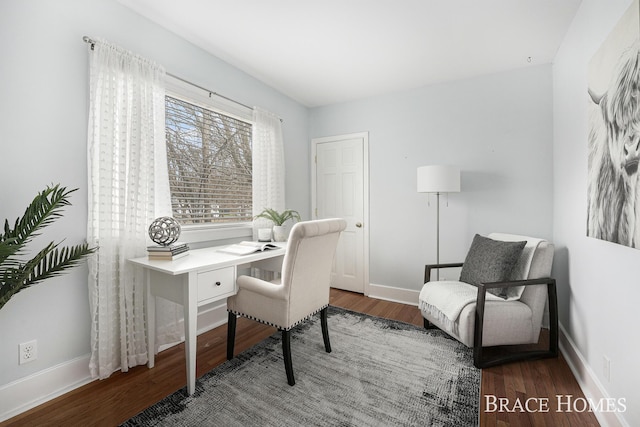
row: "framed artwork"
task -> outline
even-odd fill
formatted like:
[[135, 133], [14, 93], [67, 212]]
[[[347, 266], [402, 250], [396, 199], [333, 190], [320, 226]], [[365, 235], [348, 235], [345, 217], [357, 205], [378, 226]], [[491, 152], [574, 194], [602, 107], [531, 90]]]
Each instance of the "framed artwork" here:
[[588, 177], [587, 236], [633, 247], [640, 248], [640, 187], [638, 167], [640, 158], [640, 15], [639, 0], [635, 0], [592, 58], [588, 66]]

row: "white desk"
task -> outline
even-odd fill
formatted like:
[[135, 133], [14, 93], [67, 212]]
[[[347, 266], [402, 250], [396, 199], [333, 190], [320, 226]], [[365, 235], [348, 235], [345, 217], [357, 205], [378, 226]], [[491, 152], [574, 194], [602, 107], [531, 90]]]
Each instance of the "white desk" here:
[[224, 299], [236, 293], [236, 279], [238, 269], [253, 266], [277, 271], [274, 267], [281, 266], [286, 244], [279, 243], [280, 248], [241, 256], [223, 253], [217, 250], [224, 246], [192, 250], [185, 257], [172, 261], [150, 260], [146, 257], [136, 258], [129, 261], [144, 268], [147, 285], [148, 367], [153, 369], [155, 354], [155, 297], [158, 296], [182, 305], [184, 309], [185, 349], [188, 393], [193, 394], [195, 390], [197, 310], [198, 306]]

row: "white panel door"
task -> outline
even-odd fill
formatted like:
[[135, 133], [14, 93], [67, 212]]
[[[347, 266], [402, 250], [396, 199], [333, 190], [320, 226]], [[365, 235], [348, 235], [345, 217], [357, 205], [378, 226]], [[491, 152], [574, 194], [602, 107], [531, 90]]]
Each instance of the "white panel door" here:
[[368, 289], [368, 226], [367, 222], [368, 190], [368, 152], [367, 148], [368, 138], [366, 133], [355, 134], [324, 138], [313, 139], [314, 169], [312, 187], [314, 217], [318, 219], [338, 217], [347, 220], [347, 227], [341, 236], [337, 249], [332, 278], [332, 287], [365, 294]]

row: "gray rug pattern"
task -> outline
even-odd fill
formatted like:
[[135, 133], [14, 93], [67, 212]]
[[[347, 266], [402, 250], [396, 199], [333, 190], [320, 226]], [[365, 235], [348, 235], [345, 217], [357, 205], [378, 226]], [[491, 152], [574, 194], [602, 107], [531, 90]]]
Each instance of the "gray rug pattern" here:
[[374, 317], [330, 306], [328, 321], [332, 353], [324, 352], [319, 315], [295, 328], [292, 333], [291, 348], [296, 385], [291, 387], [287, 384], [281, 348], [281, 334], [277, 333], [255, 346], [212, 370], [197, 380], [195, 395], [187, 396], [185, 387], [122, 424], [126, 426], [435, 426], [478, 426], [480, 371], [473, 366], [471, 350], [438, 330], [428, 330], [409, 324]]

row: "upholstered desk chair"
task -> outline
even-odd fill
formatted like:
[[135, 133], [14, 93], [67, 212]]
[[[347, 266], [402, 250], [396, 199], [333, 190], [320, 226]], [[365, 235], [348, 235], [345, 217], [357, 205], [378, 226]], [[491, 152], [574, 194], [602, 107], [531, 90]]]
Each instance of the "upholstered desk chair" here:
[[[433, 265], [425, 265], [425, 283], [419, 297], [419, 306], [423, 316], [425, 329], [434, 325], [474, 350], [474, 364], [478, 369], [518, 360], [556, 357], [558, 352], [558, 325], [555, 280], [550, 277], [555, 246], [547, 241], [519, 235], [492, 233], [487, 238], [476, 236], [464, 263]], [[498, 356], [488, 357], [483, 352], [483, 347], [538, 343], [545, 307], [547, 300], [549, 309], [549, 349], [514, 352], [510, 351]], [[431, 269], [462, 267], [460, 281], [430, 281]]]
[[238, 293], [227, 299], [228, 319], [227, 358], [232, 359], [234, 355], [234, 345], [237, 314], [275, 327], [282, 332], [282, 345], [286, 374], [289, 385], [295, 385], [290, 346], [290, 331], [295, 326], [318, 312], [321, 312], [321, 322], [324, 344], [326, 352], [331, 352], [327, 323], [327, 308], [329, 304], [330, 280], [334, 258], [340, 233], [346, 228], [346, 221], [342, 219], [327, 219], [295, 223], [290, 233], [282, 267], [281, 279], [268, 282], [249, 276], [238, 276], [237, 281]]

